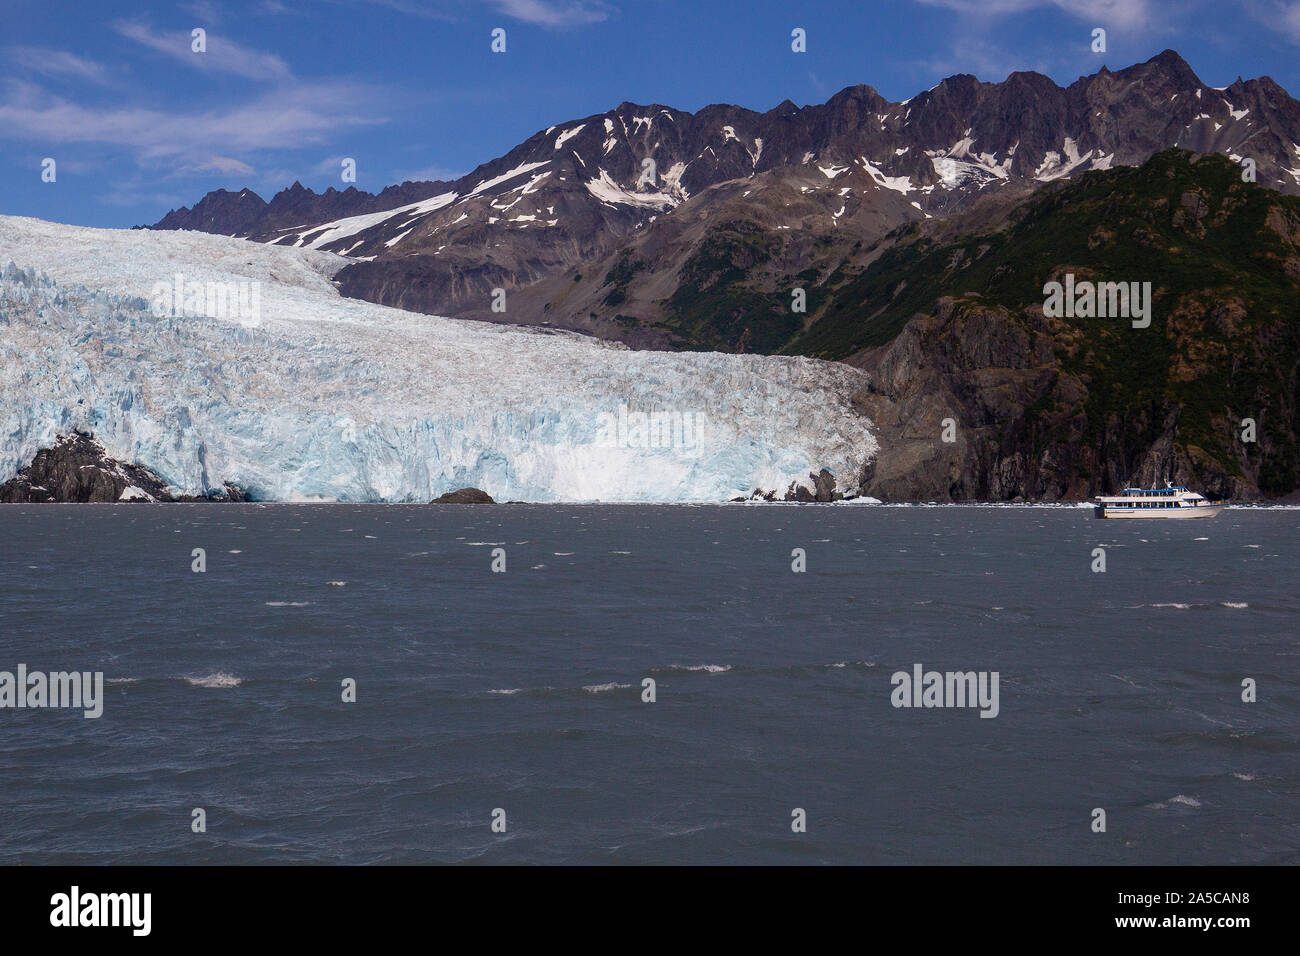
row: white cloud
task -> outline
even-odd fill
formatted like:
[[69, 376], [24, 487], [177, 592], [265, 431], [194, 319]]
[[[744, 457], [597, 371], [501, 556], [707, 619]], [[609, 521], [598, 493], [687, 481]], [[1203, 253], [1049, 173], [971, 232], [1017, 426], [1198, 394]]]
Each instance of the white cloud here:
[[192, 52], [192, 37], [188, 31], [156, 32], [146, 25], [136, 22], [119, 21], [113, 25], [116, 32], [150, 49], [197, 69], [212, 69], [256, 80], [280, 80], [290, 78], [291, 73], [286, 63], [277, 56], [248, 48], [208, 31], [206, 38], [206, 53]]
[[1055, 7], [1075, 17], [1105, 28], [1133, 28], [1147, 24], [1151, 18], [1151, 0], [916, 0], [922, 4], [950, 9], [963, 14], [981, 17], [1019, 13], [1041, 7]]
[[506, 16], [528, 23], [551, 27], [577, 26], [604, 21], [609, 17], [609, 7], [597, 0], [540, 0], [492, 0], [491, 5]]
[[1300, 44], [1300, 0], [1254, 0], [1248, 4], [1248, 10], [1253, 17], [1266, 26], [1281, 33], [1288, 41]]
[[51, 76], [66, 76], [90, 81], [96, 83], [106, 83], [107, 74], [103, 66], [67, 51], [38, 47], [10, 47], [6, 52], [11, 62], [21, 68]]
[[214, 171], [225, 175], [242, 174], [254, 174], [255, 170], [247, 164], [234, 158], [214, 155], [208, 161], [186, 167], [185, 171], [192, 171], [199, 172]]
[[122, 147], [143, 163], [210, 163], [217, 157], [271, 150], [293, 149], [322, 143], [345, 130], [387, 122], [375, 113], [373, 103], [382, 99], [383, 93], [367, 86], [332, 81], [291, 84], [234, 106], [188, 112], [128, 106], [109, 108], [87, 106], [53, 95], [30, 84], [10, 83], [0, 99], [0, 125], [8, 138], [36, 140], [59, 145], [90, 144]]
[[[531, 24], [555, 28], [578, 26], [604, 21], [609, 18], [612, 8], [603, 0], [477, 0], [477, 5], [485, 6], [508, 18]], [[408, 15], [452, 21], [464, 20], [465, 7], [471, 5], [463, 0], [369, 0], [369, 2]]]

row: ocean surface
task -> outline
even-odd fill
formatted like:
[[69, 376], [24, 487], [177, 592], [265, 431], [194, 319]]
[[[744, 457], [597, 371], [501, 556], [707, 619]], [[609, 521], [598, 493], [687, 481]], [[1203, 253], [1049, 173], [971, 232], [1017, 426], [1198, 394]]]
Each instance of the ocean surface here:
[[[1219, 864], [1300, 862], [1300, 509], [1233, 509], [1210, 521], [1096, 521], [1088, 509], [1059, 507], [198, 505], [0, 506], [0, 671], [103, 671], [106, 682], [102, 717], [55, 709], [0, 709], [0, 863], [885, 863]], [[998, 716], [982, 719], [978, 708], [895, 708], [893, 672], [923, 670], [998, 672]], [[1242, 702], [1244, 678], [1257, 682], [1257, 702]], [[505, 548], [506, 572], [492, 572], [494, 548]], [[804, 549], [807, 571], [792, 572], [792, 550]], [[344, 679], [356, 680], [356, 702], [342, 702]], [[206, 572], [192, 571], [194, 548], [206, 551]], [[206, 833], [192, 830], [193, 809], [205, 810]], [[1094, 808], [1105, 810], [1106, 832], [1093, 832]], [[654, 679], [655, 701], [643, 702], [643, 679]], [[1091, 570], [1102, 545], [1107, 571]]]

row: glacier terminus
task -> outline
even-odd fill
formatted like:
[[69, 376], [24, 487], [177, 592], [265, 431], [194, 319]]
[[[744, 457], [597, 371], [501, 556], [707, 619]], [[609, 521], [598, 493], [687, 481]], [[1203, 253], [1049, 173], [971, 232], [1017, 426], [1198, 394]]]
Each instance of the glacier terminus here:
[[[482, 488], [498, 500], [660, 502], [720, 501], [761, 488], [783, 489], [825, 467], [850, 489], [878, 448], [871, 425], [849, 401], [866, 376], [848, 365], [797, 357], [639, 351], [574, 333], [425, 316], [340, 296], [331, 277], [351, 260], [337, 254], [193, 232], [92, 229], [0, 215], [0, 482], [10, 478], [40, 450], [74, 429], [92, 433], [114, 457], [150, 468], [182, 494], [204, 494], [231, 482], [263, 501], [423, 501], [464, 485]], [[201, 289], [231, 288], [230, 309], [159, 309], [159, 290], [183, 282]], [[679, 426], [647, 438], [637, 424], [666, 421]], [[253, 322], [236, 304], [257, 302]]]

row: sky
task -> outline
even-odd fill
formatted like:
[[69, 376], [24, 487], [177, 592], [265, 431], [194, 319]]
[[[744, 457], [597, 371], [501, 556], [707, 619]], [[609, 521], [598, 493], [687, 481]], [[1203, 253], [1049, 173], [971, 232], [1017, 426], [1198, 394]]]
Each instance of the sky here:
[[[457, 177], [511, 149], [537, 131], [631, 102], [696, 110], [711, 103], [733, 103], [763, 112], [788, 98], [800, 106], [822, 102], [847, 85], [868, 84], [893, 101], [905, 99], [958, 72], [995, 82], [1018, 70], [1039, 70], [1063, 86], [1106, 65], [1117, 70], [1173, 47], [1210, 87], [1267, 74], [1296, 96], [1300, 88], [1300, 0], [840, 0], [812, 3], [789, 0], [260, 0], [113, 3], [106, 0], [0, 0], [0, 212], [90, 226], [121, 227], [153, 223], [175, 207], [192, 205], [210, 190], [251, 188], [265, 199], [296, 181], [314, 189], [345, 188], [343, 160], [355, 160], [355, 186], [371, 192], [401, 181]], [[1092, 51], [1095, 28], [1106, 29], [1106, 53]], [[791, 49], [794, 29], [806, 31], [806, 52]], [[505, 52], [493, 52], [493, 30], [505, 30]], [[195, 29], [204, 30], [204, 51], [193, 50]]]

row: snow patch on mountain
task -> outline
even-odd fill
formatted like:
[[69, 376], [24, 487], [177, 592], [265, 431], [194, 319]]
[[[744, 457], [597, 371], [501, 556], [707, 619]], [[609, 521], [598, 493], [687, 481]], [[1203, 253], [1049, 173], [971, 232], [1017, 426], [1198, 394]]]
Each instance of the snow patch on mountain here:
[[466, 200], [519, 176], [532, 171], [548, 164], [550, 160], [545, 160], [538, 162], [521, 164], [506, 172], [490, 179], [482, 181], [475, 186], [464, 198]]
[[597, 177], [584, 183], [585, 188], [593, 196], [603, 202], [649, 208], [660, 210], [678, 205], [680, 201], [678, 197], [661, 191], [655, 192], [637, 192], [618, 185], [602, 167]]
[[[1082, 155], [1079, 154], [1076, 141], [1067, 136], [1063, 141], [1062, 150], [1065, 156], [1053, 150], [1048, 150], [1034, 174], [1035, 179], [1045, 182], [1068, 177], [1080, 166], [1092, 158], [1094, 150], [1090, 150]], [[1109, 159], [1106, 166], [1096, 168], [1109, 168]]]
[[936, 172], [945, 188], [954, 189], [970, 181], [981, 186], [995, 179], [1008, 180], [1012, 160], [1010, 156], [999, 164], [994, 154], [974, 152], [972, 148], [975, 141], [968, 128], [963, 137], [947, 149], [926, 151]]
[[681, 183], [681, 179], [687, 168], [688, 164], [678, 162], [672, 166], [660, 176], [664, 192], [676, 198], [679, 203], [687, 200], [690, 196], [689, 192]]
[[906, 194], [914, 188], [912, 181], [907, 176], [893, 177], [887, 175], [863, 156], [860, 161], [864, 169], [873, 179], [880, 186]]
[[585, 128], [585, 124], [581, 124], [571, 129], [561, 133], [556, 139], [554, 149], [558, 150], [562, 147], [564, 143], [578, 134]]
[[273, 244], [286, 244], [288, 239], [294, 239], [293, 246], [317, 249], [371, 228], [401, 215], [425, 215], [448, 205], [458, 197], [456, 192], [448, 192], [431, 198], [385, 211], [355, 216], [313, 226], [303, 231], [301, 227], [294, 227], [273, 241]]

